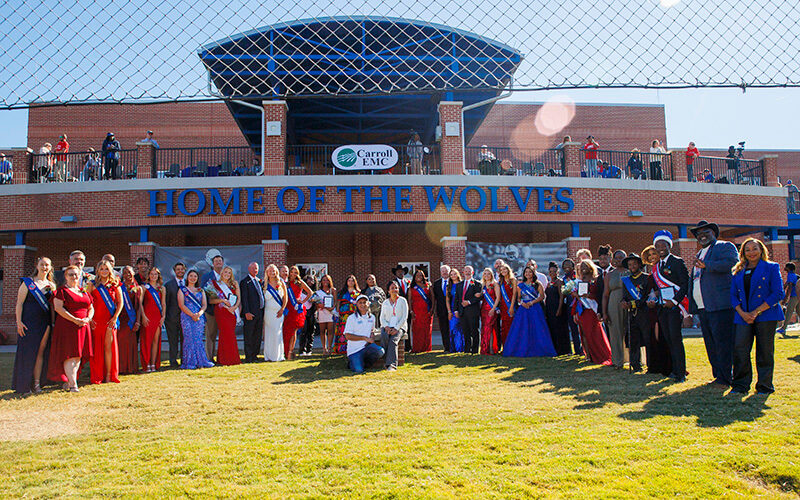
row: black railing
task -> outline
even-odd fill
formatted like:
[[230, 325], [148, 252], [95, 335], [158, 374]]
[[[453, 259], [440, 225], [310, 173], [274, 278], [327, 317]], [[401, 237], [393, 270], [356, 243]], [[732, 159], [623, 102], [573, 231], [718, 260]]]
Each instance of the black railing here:
[[564, 168], [563, 153], [558, 149], [522, 149], [506, 147], [475, 147], [471, 146], [465, 148], [465, 167], [468, 174], [477, 175], [520, 175], [543, 176], [563, 176]]
[[692, 165], [695, 178], [704, 182], [711, 182], [725, 184], [730, 184], [753, 185], [759, 186], [766, 185], [764, 178], [763, 164], [757, 160], [747, 160], [738, 158], [716, 157], [707, 157], [701, 156], [696, 158]]
[[129, 179], [137, 177], [137, 149], [117, 151], [118, 158], [104, 158], [100, 152], [81, 152], [38, 154], [32, 155], [32, 175], [29, 182], [67, 182], [88, 181], [108, 179]]
[[788, 188], [787, 205], [787, 214], [800, 214], [800, 192], [796, 186], [792, 186]]
[[595, 151], [597, 158], [593, 166], [586, 158], [586, 150], [581, 151], [583, 164], [581, 173], [581, 177], [622, 178], [648, 180], [674, 180], [671, 158], [671, 154], [642, 152], [599, 150]]
[[429, 146], [397, 145], [391, 145], [398, 153], [398, 161], [396, 165], [388, 170], [358, 171], [342, 170], [334, 167], [332, 160], [332, 154], [338, 146], [334, 145], [291, 145], [287, 147], [286, 164], [286, 175], [347, 175], [368, 174], [372, 175], [387, 174], [414, 174], [437, 175], [441, 174], [441, 162], [438, 145]]
[[158, 177], [204, 177], [257, 175], [261, 173], [260, 154], [248, 146], [242, 147], [216, 147], [194, 148], [165, 148], [157, 149], [155, 153], [156, 172]]

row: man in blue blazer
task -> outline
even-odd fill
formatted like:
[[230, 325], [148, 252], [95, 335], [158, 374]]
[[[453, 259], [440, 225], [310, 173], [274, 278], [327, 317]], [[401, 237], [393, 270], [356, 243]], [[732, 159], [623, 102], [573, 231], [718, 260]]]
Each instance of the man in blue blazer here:
[[732, 275], [731, 270], [738, 261], [738, 251], [733, 243], [718, 240], [719, 228], [717, 224], [701, 220], [691, 231], [702, 248], [696, 256], [689, 283], [689, 312], [700, 316], [701, 327], [708, 358], [712, 368], [713, 380], [709, 383], [727, 386], [731, 385], [733, 365], [733, 350], [735, 334], [734, 325], [734, 309], [729, 299]]

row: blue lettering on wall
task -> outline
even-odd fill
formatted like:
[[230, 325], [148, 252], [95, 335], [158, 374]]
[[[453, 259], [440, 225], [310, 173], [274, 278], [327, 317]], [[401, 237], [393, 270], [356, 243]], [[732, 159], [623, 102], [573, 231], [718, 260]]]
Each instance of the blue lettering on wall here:
[[509, 188], [513, 195], [517, 205], [520, 212], [526, 212], [529, 200], [533, 188], [527, 187], [527, 193], [523, 200], [520, 192], [520, 188], [515, 186]]
[[372, 201], [380, 201], [381, 203], [380, 213], [389, 213], [389, 186], [384, 186], [380, 187], [381, 194], [378, 196], [373, 196], [372, 192], [375, 187], [368, 187], [364, 187], [364, 196], [365, 200], [363, 213], [374, 213], [372, 206]]
[[494, 212], [500, 212], [500, 213], [508, 211], [508, 205], [505, 205], [502, 209], [498, 208], [498, 196], [497, 192], [499, 187], [489, 187], [490, 192], [491, 204], [491, 211]]
[[309, 187], [310, 194], [309, 205], [308, 213], [318, 213], [319, 211], [317, 203], [323, 204], [325, 200], [324, 196], [326, 191], [326, 187], [315, 186], [313, 187]]
[[175, 214], [173, 207], [174, 203], [174, 194], [176, 190], [169, 190], [165, 191], [166, 196], [166, 200], [162, 201], [157, 201], [157, 196], [160, 191], [153, 190], [149, 191], [148, 190], [150, 203], [150, 212], [147, 216], [154, 217], [160, 216], [157, 211], [157, 206], [161, 204], [165, 205], [166, 209], [165, 213], [162, 215], [169, 216], [174, 216]]
[[[205, 208], [206, 202], [206, 198], [203, 192], [198, 189], [189, 189], [182, 192], [181, 193], [178, 198], [178, 208], [181, 213], [187, 216], [195, 216], [201, 213]], [[197, 209], [193, 212], [189, 212], [186, 207], [186, 196], [192, 193], [196, 194], [198, 199], [198, 204]]]
[[556, 208], [552, 206], [552, 188], [537, 188], [538, 204], [538, 212], [554, 212]]
[[336, 188], [338, 193], [345, 192], [345, 208], [342, 213], [353, 213], [352, 204], [352, 198], [353, 192], [358, 192], [362, 188], [351, 186], [345, 186]]
[[[305, 205], [305, 195], [301, 189], [297, 187], [284, 187], [278, 192], [277, 199], [277, 206], [283, 213], [290, 214], [296, 213], [303, 209]], [[297, 194], [298, 200], [296, 208], [292, 209], [287, 209], [285, 205], [285, 195], [287, 191], [293, 191]]]
[[[556, 193], [556, 198], [560, 203], [555, 209], [560, 213], [567, 213], [571, 212], [574, 208], [574, 202], [571, 198], [572, 191], [571, 188], [560, 188]], [[566, 205], [565, 207], [562, 205]]]
[[247, 194], [247, 214], [265, 214], [265, 209], [263, 206], [257, 210], [256, 208], [256, 204], [261, 204], [263, 200], [262, 199], [264, 192], [264, 188], [246, 188]]
[[[486, 192], [482, 189], [478, 187], [474, 186], [470, 186], [465, 188], [461, 191], [460, 200], [460, 204], [463, 210], [472, 213], [480, 212], [485, 208], [486, 204]], [[471, 208], [467, 202], [467, 195], [470, 191], [474, 191], [478, 194], [479, 198], [479, 203], [477, 208]]]
[[[413, 211], [413, 207], [410, 200], [410, 192], [411, 188], [407, 186], [400, 186], [394, 188], [396, 204], [395, 202], [395, 213], [409, 213]], [[404, 208], [403, 202], [409, 203]], [[405, 190], [407, 193], [403, 194]]]
[[454, 187], [450, 187], [450, 194], [448, 198], [444, 187], [440, 187], [434, 199], [433, 188], [434, 187], [426, 186], [424, 188], [426, 192], [429, 205], [429, 210], [433, 213], [440, 202], [444, 203], [447, 212], [451, 211], [453, 202], [458, 188]]
[[223, 203], [219, 191], [215, 188], [208, 189], [210, 196], [210, 206], [209, 215], [215, 215], [219, 212], [215, 211], [215, 207], [220, 207], [221, 211], [218, 213], [225, 215], [231, 206], [233, 207], [232, 215], [241, 215], [242, 213], [240, 207], [240, 197], [241, 189], [239, 188], [232, 190], [227, 200]]

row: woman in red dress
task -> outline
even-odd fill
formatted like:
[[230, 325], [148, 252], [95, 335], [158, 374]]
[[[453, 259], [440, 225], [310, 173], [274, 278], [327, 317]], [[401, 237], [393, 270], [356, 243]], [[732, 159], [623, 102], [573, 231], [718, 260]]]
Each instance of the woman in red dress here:
[[138, 342], [136, 332], [140, 330], [141, 318], [141, 311], [140, 306], [142, 289], [135, 280], [135, 270], [130, 266], [125, 266], [122, 271], [122, 282], [119, 289], [123, 300], [123, 308], [119, 318], [120, 322], [117, 338], [119, 349], [119, 374], [135, 374], [139, 372], [139, 365]]
[[500, 310], [499, 321], [500, 319], [500, 337], [499, 348], [502, 349], [508, 334], [513, 319], [514, 311], [514, 304], [516, 304], [517, 282], [512, 270], [507, 264], [503, 263], [500, 266], [498, 282], [498, 291], [500, 294], [499, 306]]
[[69, 266], [64, 272], [65, 284], [57, 290], [53, 302], [56, 318], [53, 332], [48, 369], [48, 378], [55, 381], [62, 381], [64, 390], [72, 392], [78, 392], [77, 380], [79, 368], [81, 364], [89, 361], [92, 355], [91, 330], [89, 325], [94, 315], [91, 296], [80, 287], [79, 282], [81, 271], [77, 266]]
[[97, 279], [87, 283], [86, 290], [92, 297], [93, 306], [95, 313], [93, 320], [90, 324], [92, 331], [93, 355], [90, 361], [90, 377], [91, 383], [96, 384], [112, 382], [119, 383], [119, 354], [117, 333], [118, 329], [118, 319], [123, 307], [123, 299], [119, 287], [119, 282], [109, 261], [101, 260], [95, 268]]
[[591, 260], [583, 260], [578, 264], [579, 270], [580, 282], [588, 283], [588, 292], [579, 296], [579, 287], [572, 291], [573, 297], [579, 300], [573, 301], [572, 312], [575, 322], [579, 325], [583, 341], [583, 348], [586, 356], [591, 362], [608, 366], [612, 366], [612, 357], [610, 345], [601, 323], [601, 318], [598, 314], [599, 286], [597, 282], [598, 270]]
[[488, 355], [497, 354], [499, 350], [495, 333], [498, 319], [498, 309], [501, 298], [499, 284], [494, 278], [494, 274], [491, 268], [487, 267], [482, 274], [481, 330], [481, 343], [480, 352], [484, 355]]
[[225, 366], [241, 364], [239, 349], [235, 333], [238, 313], [241, 305], [239, 298], [241, 297], [238, 284], [233, 277], [233, 271], [231, 267], [225, 266], [220, 274], [220, 280], [211, 280], [210, 285], [222, 301], [215, 305], [215, 316], [219, 331], [218, 335], [217, 364]]
[[303, 304], [302, 293], [307, 297], [311, 296], [313, 292], [310, 288], [300, 277], [299, 267], [295, 266], [291, 266], [287, 282], [287, 305], [286, 309], [287, 313], [284, 322], [283, 330], [284, 348], [285, 359], [289, 360], [294, 359], [294, 347], [296, 339], [297, 331], [305, 326], [306, 313]]
[[417, 353], [428, 352], [432, 351], [432, 308], [433, 300], [431, 287], [423, 271], [418, 269], [414, 274], [409, 294], [412, 317], [411, 329], [412, 333], [412, 352]]
[[161, 358], [161, 330], [165, 320], [164, 300], [166, 295], [160, 270], [154, 266], [148, 273], [148, 280], [142, 287], [140, 307], [142, 311], [142, 320], [144, 328], [144, 332], [140, 334], [141, 363], [145, 373], [155, 372], [160, 368]]

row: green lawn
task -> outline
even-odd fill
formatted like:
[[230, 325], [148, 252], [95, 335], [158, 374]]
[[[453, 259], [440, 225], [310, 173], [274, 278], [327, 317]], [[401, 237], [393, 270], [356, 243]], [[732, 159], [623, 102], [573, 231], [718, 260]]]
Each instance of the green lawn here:
[[[676, 385], [659, 378], [594, 366], [576, 359], [508, 359], [497, 357], [439, 354], [411, 355], [397, 373], [374, 371], [355, 377], [344, 369], [342, 358], [311, 357], [289, 362], [126, 376], [119, 385], [84, 386], [78, 395], [49, 390], [40, 395], [19, 398], [7, 391], [0, 395], [0, 496], [12, 498], [101, 497], [193, 498], [226, 497], [277, 498], [527, 498], [550, 497], [591, 498], [796, 498], [800, 492], [800, 339], [776, 339], [776, 393], [768, 398], [751, 394], [743, 399], [703, 385], [711, 376], [701, 339], [686, 339], [689, 383]], [[13, 354], [0, 354], [0, 387], [9, 388]]]

